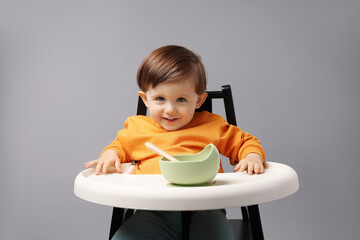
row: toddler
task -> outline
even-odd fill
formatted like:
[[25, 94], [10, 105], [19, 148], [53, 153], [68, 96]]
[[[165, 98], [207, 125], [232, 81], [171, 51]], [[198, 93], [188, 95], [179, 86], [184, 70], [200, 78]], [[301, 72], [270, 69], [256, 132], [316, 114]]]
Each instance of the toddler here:
[[[121, 164], [137, 160], [135, 174], [160, 174], [159, 156], [146, 148], [144, 142], [150, 142], [172, 155], [197, 153], [210, 143], [214, 144], [222, 155], [229, 157], [231, 164], [235, 165], [234, 171], [246, 171], [250, 174], [263, 174], [265, 154], [260, 142], [257, 138], [226, 122], [223, 117], [205, 111], [201, 112], [194, 112], [200, 107], [207, 97], [206, 88], [206, 73], [200, 57], [184, 47], [171, 45], [159, 48], [150, 53], [143, 61], [139, 68], [137, 76], [137, 82], [140, 89], [138, 93], [149, 110], [149, 116], [131, 116], [124, 122], [124, 129], [119, 131], [115, 140], [105, 148], [98, 159], [85, 163], [86, 168], [95, 166], [95, 173], [121, 172]], [[181, 239], [181, 212], [173, 211], [148, 211], [138, 210], [132, 217], [121, 226], [114, 236], [113, 240], [122, 239]], [[191, 214], [190, 239], [234, 239], [231, 227], [228, 223], [225, 214], [225, 210], [194, 211]], [[218, 172], [223, 172], [221, 165]]]

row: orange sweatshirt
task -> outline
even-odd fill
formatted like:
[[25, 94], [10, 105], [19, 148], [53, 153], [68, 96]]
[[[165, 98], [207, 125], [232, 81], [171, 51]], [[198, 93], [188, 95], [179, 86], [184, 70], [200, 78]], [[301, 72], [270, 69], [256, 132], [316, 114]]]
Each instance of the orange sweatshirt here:
[[[195, 113], [193, 120], [188, 125], [181, 129], [174, 131], [167, 131], [160, 127], [151, 117], [138, 115], [130, 117], [124, 123], [125, 128], [119, 131], [115, 140], [102, 151], [113, 149], [117, 151], [122, 163], [138, 160], [135, 173], [138, 174], [160, 174], [159, 160], [161, 157], [146, 148], [143, 144], [148, 141], [156, 145], [171, 155], [188, 154], [192, 154], [200, 152], [208, 144], [213, 143], [218, 149], [221, 154], [229, 158], [232, 165], [239, 161], [250, 153], [257, 153], [265, 160], [265, 154], [260, 141], [255, 137], [230, 124], [221, 116], [204, 111], [199, 113]], [[221, 165], [218, 172], [223, 172]]]

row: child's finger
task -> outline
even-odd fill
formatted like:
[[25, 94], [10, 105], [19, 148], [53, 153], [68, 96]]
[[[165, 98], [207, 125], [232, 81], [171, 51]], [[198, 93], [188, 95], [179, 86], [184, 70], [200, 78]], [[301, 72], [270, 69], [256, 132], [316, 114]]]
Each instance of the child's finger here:
[[253, 174], [254, 169], [254, 165], [252, 164], [248, 164], [248, 174], [251, 175]]
[[98, 175], [99, 175], [100, 172], [102, 168], [103, 164], [104, 163], [99, 161], [97, 165], [96, 166], [95, 174]]
[[121, 173], [122, 172], [121, 168], [121, 164], [119, 159], [118, 158], [115, 162], [115, 167], [117, 171], [117, 172]]
[[97, 159], [95, 160], [94, 160], [87, 162], [83, 165], [85, 165], [85, 168], [89, 168], [97, 165], [98, 161]]
[[234, 170], [237, 171], [242, 172], [246, 170], [247, 166], [247, 162], [242, 160], [241, 160], [235, 168]]
[[109, 167], [109, 164], [106, 162], [105, 162], [102, 168], [102, 172], [104, 175], [107, 171]]
[[240, 168], [240, 163], [239, 163], [235, 166], [234, 171], [238, 171]]
[[254, 166], [254, 173], [258, 174], [262, 174], [264, 171], [264, 167], [262, 163], [256, 163]]
[[258, 174], [259, 172], [260, 174], [260, 167], [257, 163], [254, 167], [254, 173]]
[[264, 165], [262, 163], [260, 166], [260, 173], [263, 173], [264, 171]]
[[242, 163], [239, 171], [242, 172], [243, 172], [248, 168], [248, 164], [247, 161], [242, 161]]

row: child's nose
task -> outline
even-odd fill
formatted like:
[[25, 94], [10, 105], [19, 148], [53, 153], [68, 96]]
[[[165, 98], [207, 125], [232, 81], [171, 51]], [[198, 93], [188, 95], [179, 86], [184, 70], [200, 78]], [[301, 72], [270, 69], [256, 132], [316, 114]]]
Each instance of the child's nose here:
[[176, 112], [176, 108], [172, 105], [174, 104], [169, 103], [166, 105], [165, 112], [168, 114], [172, 114]]

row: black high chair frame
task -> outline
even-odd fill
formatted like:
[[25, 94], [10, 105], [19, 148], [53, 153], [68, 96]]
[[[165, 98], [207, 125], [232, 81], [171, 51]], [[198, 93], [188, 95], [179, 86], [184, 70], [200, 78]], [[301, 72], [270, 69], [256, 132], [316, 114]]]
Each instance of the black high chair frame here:
[[[234, 231], [234, 235], [239, 237], [242, 240], [262, 240], [264, 239], [259, 209], [258, 205], [253, 205], [249, 206], [241, 206], [242, 219], [228, 220]], [[212, 107], [213, 99], [223, 99], [225, 108], [226, 118], [229, 123], [236, 126], [237, 124], [231, 89], [230, 85], [223, 85], [221, 91], [207, 91], [208, 97], [202, 105], [197, 111], [204, 111], [212, 112]], [[128, 209], [113, 207], [112, 217], [109, 238], [110, 240], [121, 225], [124, 222], [132, 216], [134, 212], [134, 209]], [[189, 229], [191, 218], [191, 211], [182, 211], [182, 239], [184, 240], [189, 238]], [[139, 97], [137, 109], [137, 115], [146, 115], [147, 109], [141, 98]]]

